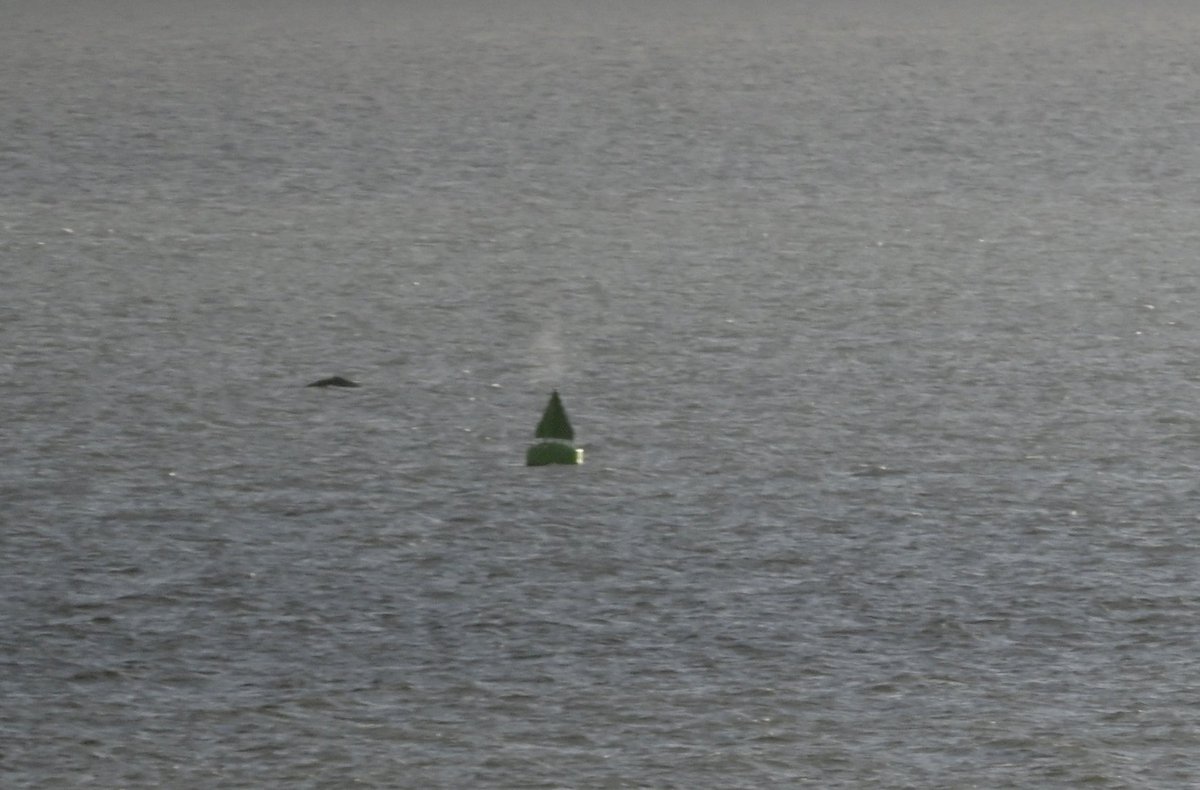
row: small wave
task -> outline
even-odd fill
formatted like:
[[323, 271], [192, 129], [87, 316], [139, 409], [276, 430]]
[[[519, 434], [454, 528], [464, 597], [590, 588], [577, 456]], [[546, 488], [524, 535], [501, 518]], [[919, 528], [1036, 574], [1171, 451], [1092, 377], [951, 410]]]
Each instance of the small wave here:
[[851, 472], [851, 476], [856, 477], [882, 477], [907, 474], [907, 470], [893, 468], [885, 465], [860, 464]]

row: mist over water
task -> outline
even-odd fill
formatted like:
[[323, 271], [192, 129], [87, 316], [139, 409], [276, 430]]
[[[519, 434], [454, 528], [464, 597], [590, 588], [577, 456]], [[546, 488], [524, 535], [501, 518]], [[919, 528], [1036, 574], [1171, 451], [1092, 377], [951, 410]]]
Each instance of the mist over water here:
[[540, 384], [551, 384], [563, 381], [566, 369], [566, 351], [562, 343], [562, 319], [556, 314], [545, 318], [545, 325], [537, 334], [533, 342], [530, 355], [531, 365], [535, 371], [530, 381]]
[[[1197, 393], [1197, 13], [1188, 4], [1110, 2], [1045, 7], [1037, 3], [473, 4], [103, 4], [85, 9], [12, 2], [0, 27], [0, 449], [0, 785], [6, 787], [820, 787], [1192, 787], [1197, 781]], [[525, 468], [523, 458], [550, 390], [559, 389], [588, 462], [578, 467]], [[363, 383], [357, 390], [303, 386], [335, 373]]]

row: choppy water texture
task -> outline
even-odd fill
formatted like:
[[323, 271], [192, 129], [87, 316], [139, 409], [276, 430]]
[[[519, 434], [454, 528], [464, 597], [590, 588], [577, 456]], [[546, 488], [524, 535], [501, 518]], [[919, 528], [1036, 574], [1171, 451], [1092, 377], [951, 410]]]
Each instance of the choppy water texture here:
[[[0, 32], [0, 699], [0, 781], [5, 787], [812, 788], [1185, 788], [1200, 782], [1200, 565], [1197, 552], [1200, 134], [1200, 11], [1164, 3], [964, 4], [787, 3], [726, 7], [538, 3], [313, 7], [99, 3], [80, 10], [8, 2]], [[551, 388], [560, 390], [588, 459], [584, 466], [526, 469], [522, 458]], [[363, 383], [357, 390], [303, 386], [335, 373]]]

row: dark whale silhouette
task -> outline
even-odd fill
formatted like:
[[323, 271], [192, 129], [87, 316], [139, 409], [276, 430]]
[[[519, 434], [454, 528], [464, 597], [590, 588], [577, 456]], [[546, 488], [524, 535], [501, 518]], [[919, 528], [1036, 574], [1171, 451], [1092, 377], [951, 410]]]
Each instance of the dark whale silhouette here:
[[340, 376], [333, 376], [315, 381], [305, 386], [308, 387], [328, 387], [332, 386], [341, 387], [358, 387], [362, 385]]

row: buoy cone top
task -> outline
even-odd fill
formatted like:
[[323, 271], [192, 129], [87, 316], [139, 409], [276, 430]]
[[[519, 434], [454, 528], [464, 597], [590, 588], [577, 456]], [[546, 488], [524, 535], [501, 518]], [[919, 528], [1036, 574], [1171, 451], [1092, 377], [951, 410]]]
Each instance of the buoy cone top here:
[[574, 439], [574, 432], [556, 389], [552, 394], [541, 419], [538, 424], [535, 433], [535, 438], [546, 439], [553, 439], [569, 441]]

